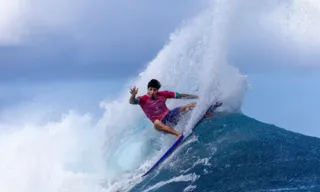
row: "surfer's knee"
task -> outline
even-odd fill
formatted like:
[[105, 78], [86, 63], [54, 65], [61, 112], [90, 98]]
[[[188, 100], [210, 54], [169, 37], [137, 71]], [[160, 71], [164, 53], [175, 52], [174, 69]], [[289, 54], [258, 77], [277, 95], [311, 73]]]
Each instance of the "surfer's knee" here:
[[162, 126], [162, 122], [159, 120], [155, 120], [154, 123], [154, 127], [157, 129], [161, 127]]
[[164, 125], [160, 120], [155, 120], [154, 123], [154, 128], [158, 131], [164, 131], [165, 127], [165, 123]]

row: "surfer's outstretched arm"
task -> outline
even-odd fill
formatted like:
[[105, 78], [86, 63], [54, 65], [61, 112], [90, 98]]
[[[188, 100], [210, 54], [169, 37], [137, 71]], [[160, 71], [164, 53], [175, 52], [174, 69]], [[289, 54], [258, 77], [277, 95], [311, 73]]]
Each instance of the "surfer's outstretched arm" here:
[[179, 94], [179, 98], [184, 99], [197, 99], [200, 97], [196, 95], [195, 95], [180, 93]]
[[129, 103], [132, 104], [138, 104], [139, 101], [138, 100], [136, 97], [136, 96], [138, 92], [138, 88], [135, 87], [130, 90], [131, 96], [129, 100]]

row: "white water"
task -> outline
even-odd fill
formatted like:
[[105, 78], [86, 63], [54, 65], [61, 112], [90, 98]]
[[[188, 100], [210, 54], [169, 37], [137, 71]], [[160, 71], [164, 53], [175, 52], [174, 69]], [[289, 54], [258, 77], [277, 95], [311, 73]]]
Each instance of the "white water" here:
[[[206, 106], [216, 99], [222, 100], [225, 104], [223, 109], [231, 111], [239, 109], [246, 90], [246, 78], [239, 71], [228, 64], [226, 52], [229, 36], [230, 18], [236, 18], [231, 14], [238, 5], [231, 1], [216, 1], [205, 11], [171, 35], [170, 40], [159, 53], [148, 65], [141, 75], [125, 86], [120, 98], [112, 102], [102, 102], [101, 107], [105, 109], [103, 116], [97, 121], [89, 115], [84, 115], [72, 112], [55, 121], [45, 122], [31, 119], [20, 122], [18, 117], [16, 122], [0, 122], [0, 191], [13, 192], [38, 192], [75, 191], [80, 192], [91, 191], [110, 191], [128, 188], [140, 180], [141, 171], [147, 169], [158, 157], [160, 153], [149, 156], [149, 146], [158, 147], [163, 149], [175, 138], [169, 136], [164, 140], [163, 136], [154, 130], [138, 106], [133, 106], [128, 104], [129, 95], [128, 90], [134, 84], [140, 89], [139, 94], [144, 94], [146, 90], [146, 84], [152, 78], [160, 79], [164, 89], [187, 93], [198, 94], [201, 98], [197, 107], [188, 122], [186, 129], [189, 130], [201, 115]], [[37, 110], [33, 108], [24, 108], [23, 113], [42, 118], [42, 110]], [[171, 101], [167, 104], [172, 108], [190, 101]], [[126, 172], [125, 176], [121, 172]]]
[[262, 21], [264, 24], [266, 30], [273, 32], [274, 35], [280, 38], [278, 39], [287, 43], [291, 41], [290, 45], [294, 44], [298, 44], [301, 49], [305, 51], [309, 51], [313, 49], [319, 49], [320, 45], [320, 0], [296, 0], [294, 1], [284, 1], [280, 3], [276, 2], [270, 3], [272, 5], [276, 7], [268, 11], [266, 17], [262, 17]]
[[[239, 109], [246, 90], [246, 78], [237, 70], [229, 65], [226, 60], [226, 38], [228, 31], [228, 14], [232, 11], [229, 2], [216, 3], [216, 4], [202, 13], [192, 21], [188, 22], [179, 30], [172, 34], [168, 43], [159, 53], [154, 60], [150, 62], [145, 70], [140, 74], [138, 78], [131, 81], [122, 97], [117, 103], [109, 103], [104, 107], [107, 109], [103, 121], [108, 130], [108, 134], [112, 135], [112, 139], [107, 140], [106, 145], [108, 153], [107, 157], [114, 158], [112, 154], [117, 145], [126, 146], [121, 150], [124, 156], [128, 154], [124, 148], [129, 148], [134, 157], [127, 158], [125, 165], [136, 161], [136, 165], [131, 167], [131, 169], [140, 167], [139, 171], [125, 177], [132, 181], [139, 181], [139, 176], [158, 158], [175, 138], [174, 136], [167, 136], [165, 137], [156, 131], [146, 118], [139, 107], [128, 105], [128, 99], [131, 95], [127, 92], [132, 85], [139, 87], [139, 94], [146, 94], [146, 84], [152, 78], [158, 79], [163, 85], [162, 90], [166, 89], [183, 93], [187, 93], [196, 94], [200, 96], [197, 107], [193, 112], [191, 117], [184, 128], [188, 132], [204, 112], [206, 106], [211, 105], [216, 99], [224, 102], [224, 110], [234, 111]], [[145, 154], [148, 149], [147, 147], [151, 147], [150, 140], [164, 140], [160, 145], [161, 151], [152, 155], [153, 160]], [[172, 107], [192, 102], [188, 100], [178, 101], [174, 100], [170, 100], [167, 106]], [[109, 161], [108, 170], [118, 168], [119, 164], [113, 165], [114, 161]], [[124, 141], [119, 141], [120, 138], [130, 139], [130, 143], [124, 143]], [[136, 134], [130, 133], [134, 130], [142, 130], [141, 134]], [[122, 178], [116, 180], [120, 182], [126, 179]], [[123, 116], [128, 117], [124, 122]], [[182, 127], [177, 127], [178, 130], [182, 130]], [[146, 159], [148, 161], [141, 165]], [[120, 154], [115, 157], [122, 157]]]
[[72, 112], [57, 122], [49, 122], [44, 125], [36, 125], [32, 123], [28, 123], [21, 125], [13, 125], [8, 129], [8, 125], [0, 124], [1, 128], [0, 139], [0, 191], [15, 192], [22, 191], [31, 192], [40, 192], [45, 191], [49, 192], [64, 191], [98, 191], [99, 183], [103, 178], [103, 172], [104, 162], [101, 155], [102, 150], [101, 146], [104, 139], [104, 132], [96, 128], [90, 121], [90, 116], [81, 116]]

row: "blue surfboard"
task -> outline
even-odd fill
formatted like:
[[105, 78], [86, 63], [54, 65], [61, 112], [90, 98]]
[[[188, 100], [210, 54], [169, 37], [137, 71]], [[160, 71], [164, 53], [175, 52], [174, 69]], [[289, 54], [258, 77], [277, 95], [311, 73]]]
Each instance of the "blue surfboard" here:
[[174, 143], [161, 158], [142, 176], [144, 176], [148, 174], [155, 168], [164, 160], [176, 149], [183, 139], [184, 137], [184, 135], [182, 135], [179, 139], [174, 142]]
[[[172, 153], [182, 142], [184, 137], [184, 135], [182, 135], [179, 139], [174, 142], [173, 144], [159, 160], [144, 174], [143, 173], [142, 177], [148, 174], [154, 169]], [[217, 103], [219, 104], [211, 105], [206, 112], [206, 115], [198, 121], [196, 125], [201, 122], [204, 118], [211, 116], [216, 109], [222, 105], [222, 103]], [[208, 115], [210, 116], [205, 116]]]

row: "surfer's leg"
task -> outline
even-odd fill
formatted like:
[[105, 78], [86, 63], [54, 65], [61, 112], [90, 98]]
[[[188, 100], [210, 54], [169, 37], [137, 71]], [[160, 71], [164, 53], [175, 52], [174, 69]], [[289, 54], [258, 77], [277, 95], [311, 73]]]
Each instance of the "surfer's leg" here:
[[184, 112], [192, 109], [196, 106], [196, 102], [191, 102], [193, 103], [190, 103], [186, 105], [180, 107], [180, 112]]
[[154, 122], [154, 126], [157, 130], [162, 131], [173, 134], [174, 135], [175, 135], [179, 138], [182, 134], [178, 132], [171, 127], [163, 123], [159, 120], [155, 120]]

